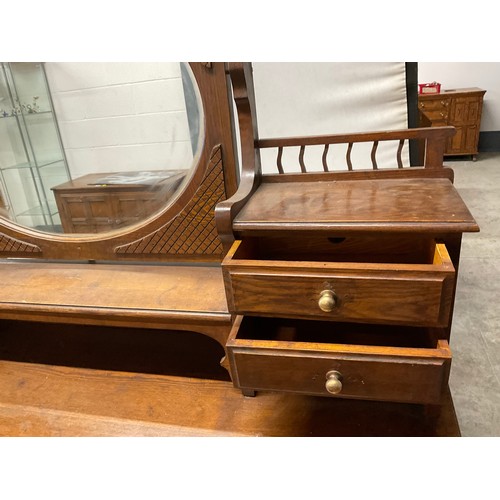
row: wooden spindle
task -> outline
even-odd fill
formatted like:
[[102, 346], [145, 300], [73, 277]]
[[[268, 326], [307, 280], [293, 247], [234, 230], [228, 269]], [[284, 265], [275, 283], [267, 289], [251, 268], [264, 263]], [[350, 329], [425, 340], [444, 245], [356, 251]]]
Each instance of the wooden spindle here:
[[399, 145], [397, 153], [397, 160], [398, 168], [403, 168], [402, 156], [402, 152], [404, 144], [404, 139], [402, 139], [399, 141]]
[[278, 150], [277, 162], [277, 166], [279, 174], [284, 174], [284, 170], [283, 168], [282, 161], [283, 147], [279, 147]]
[[329, 148], [329, 144], [325, 144], [325, 145], [322, 157], [323, 170], [326, 172], [328, 172], [329, 171], [327, 163], [327, 155]]
[[307, 172], [306, 167], [304, 161], [305, 145], [302, 145], [300, 148], [299, 158], [299, 162], [302, 174]]
[[351, 153], [353, 145], [353, 144], [351, 141], [349, 144], [348, 142], [348, 147], [346, 155], [346, 159], [349, 171], [352, 171], [353, 169], [351, 158]]
[[371, 157], [372, 165], [374, 170], [378, 170], [378, 167], [376, 159], [376, 152], [378, 147], [379, 141], [374, 141], [373, 144], [371, 152]]

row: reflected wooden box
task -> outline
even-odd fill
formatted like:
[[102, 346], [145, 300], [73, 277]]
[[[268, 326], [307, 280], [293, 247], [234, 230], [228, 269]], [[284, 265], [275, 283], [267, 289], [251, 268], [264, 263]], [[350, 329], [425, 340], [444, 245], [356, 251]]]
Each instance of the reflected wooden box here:
[[134, 171], [129, 174], [103, 173], [88, 174], [52, 188], [60, 215], [62, 226], [65, 233], [100, 233], [130, 225], [145, 219], [165, 206], [175, 192], [185, 176], [186, 170], [175, 170], [149, 175], [138, 176]]

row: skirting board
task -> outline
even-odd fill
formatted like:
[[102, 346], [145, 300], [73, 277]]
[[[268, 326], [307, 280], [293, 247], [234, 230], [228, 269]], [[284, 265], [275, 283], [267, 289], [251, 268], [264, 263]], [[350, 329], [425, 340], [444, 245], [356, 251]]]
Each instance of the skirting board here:
[[500, 152], [500, 131], [484, 131], [480, 132], [478, 148], [480, 152]]

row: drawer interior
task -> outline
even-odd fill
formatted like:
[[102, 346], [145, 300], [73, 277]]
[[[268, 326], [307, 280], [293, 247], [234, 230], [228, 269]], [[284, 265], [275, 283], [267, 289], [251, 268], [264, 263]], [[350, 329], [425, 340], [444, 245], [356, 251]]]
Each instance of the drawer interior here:
[[337, 323], [318, 321], [256, 317], [244, 316], [237, 335], [238, 340], [265, 341], [274, 341], [286, 343], [344, 344], [352, 346], [369, 346], [435, 349], [438, 345], [438, 339], [437, 330], [431, 328], [347, 323]]
[[[382, 236], [357, 236], [336, 234], [334, 235], [304, 235], [303, 237], [269, 236], [262, 238], [255, 237], [245, 238], [237, 248], [232, 258], [233, 262], [239, 260], [247, 260], [290, 261], [299, 260], [313, 262], [344, 262], [398, 264], [426, 264], [441, 263], [444, 257], [436, 256], [436, 240], [431, 237], [421, 237], [394, 235]], [[444, 259], [450, 260], [446, 252]], [[439, 246], [444, 249], [444, 245]]]

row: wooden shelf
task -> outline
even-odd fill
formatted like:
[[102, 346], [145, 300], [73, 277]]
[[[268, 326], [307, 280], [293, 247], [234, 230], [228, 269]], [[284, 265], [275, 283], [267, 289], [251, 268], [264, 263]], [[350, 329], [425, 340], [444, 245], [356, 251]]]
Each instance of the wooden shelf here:
[[303, 182], [299, 188], [296, 182], [263, 183], [234, 220], [233, 227], [236, 232], [246, 233], [262, 230], [342, 231], [346, 232], [365, 231], [436, 231], [453, 232], [478, 231], [478, 226], [464, 203], [448, 179], [380, 179], [370, 180]]
[[203, 325], [230, 325], [231, 316], [228, 312], [221, 269], [216, 266], [94, 264], [74, 263], [28, 262], [5, 260], [0, 263], [0, 272], [2, 276], [2, 296], [0, 300], [0, 318], [120, 326], [135, 326], [161, 328], [178, 324], [187, 330], [194, 322]]

